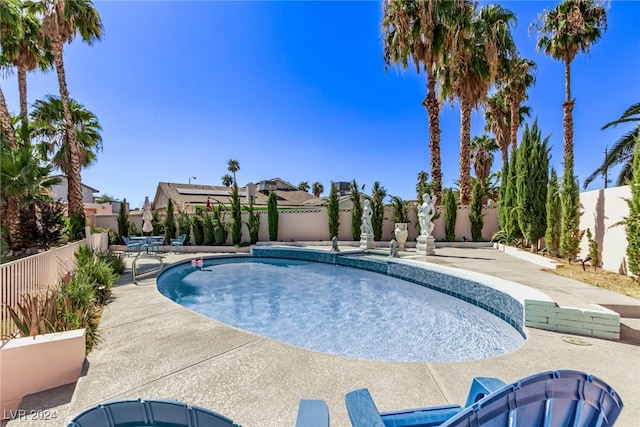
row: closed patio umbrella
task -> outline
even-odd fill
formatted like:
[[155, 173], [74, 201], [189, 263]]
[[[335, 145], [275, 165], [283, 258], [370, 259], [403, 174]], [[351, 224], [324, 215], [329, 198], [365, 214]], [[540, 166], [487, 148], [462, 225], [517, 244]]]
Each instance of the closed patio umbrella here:
[[143, 222], [142, 231], [146, 233], [150, 233], [153, 231], [153, 227], [151, 223], [152, 217], [150, 204], [148, 196], [145, 199], [142, 218]]

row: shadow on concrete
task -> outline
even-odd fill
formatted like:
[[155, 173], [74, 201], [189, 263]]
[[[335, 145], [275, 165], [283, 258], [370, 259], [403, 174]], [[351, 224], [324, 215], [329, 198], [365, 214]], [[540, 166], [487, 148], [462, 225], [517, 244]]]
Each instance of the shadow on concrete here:
[[[640, 305], [630, 305], [600, 304], [604, 307], [618, 313], [622, 319], [626, 318], [631, 319], [640, 319]], [[640, 330], [631, 327], [621, 322], [620, 327], [620, 342], [637, 346], [640, 346]]]
[[431, 255], [430, 257], [433, 256], [444, 259], [450, 258], [453, 259], [466, 259], [479, 260], [490, 261], [494, 261], [497, 259], [493, 258], [478, 257], [470, 256], [462, 256], [444, 255], [440, 255], [436, 253], [435, 255]]
[[599, 304], [602, 306], [619, 314], [621, 318], [629, 318], [640, 319], [640, 305], [625, 305], [603, 304]]

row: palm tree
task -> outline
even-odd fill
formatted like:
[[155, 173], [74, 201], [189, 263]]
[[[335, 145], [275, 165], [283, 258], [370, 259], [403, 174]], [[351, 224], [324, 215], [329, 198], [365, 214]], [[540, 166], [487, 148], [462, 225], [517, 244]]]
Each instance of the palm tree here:
[[501, 151], [503, 167], [508, 163], [508, 150], [510, 143], [509, 139], [510, 125], [510, 111], [504, 90], [501, 90], [494, 93], [485, 100], [485, 131], [491, 132], [495, 135], [497, 143]]
[[[51, 67], [53, 59], [50, 51], [49, 40], [42, 37], [41, 30], [41, 21], [21, 3], [15, 0], [6, 0], [5, 8], [13, 8], [12, 16], [16, 17], [19, 21], [7, 35], [1, 38], [0, 44], [7, 61], [18, 69], [18, 81], [20, 104], [20, 117], [25, 131], [28, 121], [27, 92], [27, 82], [26, 77], [28, 72], [38, 68], [45, 72]], [[10, 13], [4, 8], [1, 12]]]
[[314, 195], [314, 196], [319, 197], [323, 193], [324, 189], [323, 185], [319, 182], [317, 181], [313, 183], [311, 188]]
[[614, 127], [622, 123], [633, 122], [637, 123], [636, 127], [619, 139], [608, 153], [602, 165], [587, 178], [584, 183], [585, 188], [599, 175], [604, 173], [612, 166], [618, 164], [623, 164], [622, 169], [615, 185], [624, 185], [632, 179], [633, 175], [633, 168], [632, 166], [634, 153], [636, 146], [636, 142], [640, 136], [640, 103], [636, 103], [627, 109], [617, 120], [606, 124], [600, 129], [604, 130], [610, 127]]
[[487, 186], [487, 180], [490, 174], [493, 161], [493, 152], [499, 148], [495, 139], [485, 134], [481, 136], [474, 136], [471, 142], [471, 156], [476, 177], [480, 182], [484, 193]]
[[[15, 0], [9, 1], [0, 1], [0, 31], [0, 47], [2, 48], [0, 52], [0, 71], [12, 66], [10, 59], [6, 52], [11, 50], [11, 48], [7, 49], [6, 40], [13, 40], [13, 35], [22, 31], [22, 23], [20, 18], [19, 9], [16, 5]], [[1, 86], [0, 88], [0, 135], [2, 142], [7, 144], [9, 148], [15, 148], [17, 145], [17, 140], [10, 113]]]
[[578, 52], [588, 52], [593, 44], [602, 36], [602, 32], [606, 29], [606, 11], [604, 7], [592, 0], [564, 0], [552, 10], [548, 10], [543, 13], [537, 25], [540, 36], [537, 45], [537, 51], [543, 51], [554, 59], [563, 61], [565, 65], [565, 100], [563, 104], [564, 122], [564, 167], [569, 169], [571, 177], [573, 174], [573, 120], [572, 113], [574, 105], [574, 101], [571, 96], [571, 64]]
[[228, 174], [226, 174], [222, 176], [221, 181], [222, 179], [222, 184], [226, 187], [230, 187], [233, 183], [234, 182], [234, 178], [230, 175]]
[[382, 23], [384, 56], [385, 63], [387, 68], [391, 63], [399, 65], [404, 69], [408, 67], [409, 58], [411, 58], [418, 73], [423, 69], [427, 77], [427, 94], [422, 106], [427, 108], [430, 140], [429, 145], [431, 165], [431, 172], [435, 194], [440, 198], [442, 187], [442, 171], [440, 149], [441, 134], [439, 121], [440, 109], [440, 104], [437, 98], [436, 88], [438, 79], [435, 73], [436, 68], [442, 63], [445, 51], [447, 29], [445, 23], [445, 16], [451, 13], [456, 4], [452, 2], [446, 2], [435, 0], [388, 0], [384, 2]]
[[520, 112], [522, 104], [527, 98], [526, 91], [535, 81], [534, 73], [536, 68], [535, 62], [524, 58], [516, 57], [508, 62], [505, 79], [506, 83], [505, 87], [510, 114], [510, 137], [511, 145], [514, 150], [517, 146], [517, 134], [521, 121], [521, 116]]
[[235, 185], [237, 185], [236, 176], [236, 172], [241, 169], [240, 168], [239, 163], [237, 160], [231, 159], [228, 162], [228, 169], [233, 175], [233, 181]]
[[303, 181], [298, 184], [297, 188], [302, 191], [307, 192], [309, 191], [310, 187], [308, 182], [307, 181]]
[[42, 23], [42, 33], [51, 40], [53, 57], [59, 84], [60, 96], [66, 128], [69, 149], [68, 212], [70, 217], [84, 218], [84, 209], [82, 196], [80, 151], [71, 110], [63, 57], [64, 44], [72, 41], [76, 34], [80, 35], [83, 41], [91, 45], [95, 40], [99, 40], [102, 34], [102, 25], [100, 17], [91, 0], [76, 0], [72, 1], [58, 0], [45, 0], [35, 5], [45, 14]]
[[[70, 144], [61, 98], [49, 95], [45, 100], [37, 100], [34, 104], [34, 109], [31, 115], [34, 129], [33, 133], [41, 142], [40, 146], [44, 154], [53, 153], [52, 161], [70, 180], [72, 159]], [[81, 167], [87, 167], [95, 161], [98, 153], [102, 150], [101, 126], [96, 116], [82, 105], [73, 99], [69, 99], [73, 127], [76, 134], [78, 151], [78, 159]]]
[[459, 100], [461, 117], [460, 144], [460, 205], [469, 205], [471, 188], [470, 169], [471, 111], [485, 99], [489, 88], [496, 80], [508, 56], [514, 54], [515, 48], [510, 29], [510, 23], [516, 19], [512, 12], [497, 5], [486, 5], [475, 14], [475, 3], [465, 0], [460, 2], [460, 7], [457, 14], [451, 16], [449, 54], [445, 63], [440, 72], [443, 76], [443, 95], [452, 101], [455, 97]]

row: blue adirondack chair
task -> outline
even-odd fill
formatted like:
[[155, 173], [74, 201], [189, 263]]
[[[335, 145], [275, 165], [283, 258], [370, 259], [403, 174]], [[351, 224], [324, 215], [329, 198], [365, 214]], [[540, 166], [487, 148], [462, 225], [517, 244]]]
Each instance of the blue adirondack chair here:
[[379, 413], [368, 390], [362, 389], [348, 393], [345, 399], [350, 420], [353, 427], [464, 427], [476, 426], [489, 427], [562, 427], [566, 426], [579, 427], [605, 427], [613, 425], [623, 406], [621, 399], [613, 389], [600, 379], [582, 372], [567, 370], [538, 373], [509, 385], [496, 378], [474, 378], [464, 409], [457, 405], [450, 405]]
[[192, 406], [175, 400], [151, 399], [137, 399], [133, 400], [121, 400], [100, 404], [84, 411], [71, 420], [67, 427], [128, 427], [137, 426], [206, 427], [239, 427], [229, 419], [210, 410], [196, 406]]
[[179, 248], [183, 247], [184, 243], [186, 239], [186, 234], [182, 234], [176, 239], [170, 239], [170, 245], [175, 249], [173, 250], [177, 253]]
[[322, 400], [317, 400], [301, 399], [299, 405], [295, 427], [329, 427], [329, 413], [327, 404]]

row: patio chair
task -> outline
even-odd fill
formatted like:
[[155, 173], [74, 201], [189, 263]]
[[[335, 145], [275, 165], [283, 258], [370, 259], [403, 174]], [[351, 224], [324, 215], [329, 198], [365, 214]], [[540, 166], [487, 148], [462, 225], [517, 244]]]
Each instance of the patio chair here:
[[165, 236], [150, 236], [147, 241], [147, 250], [150, 252], [155, 252], [157, 255], [160, 251], [160, 249], [164, 242], [165, 238]]
[[295, 427], [329, 427], [329, 413], [327, 404], [322, 400], [312, 400], [302, 399], [299, 403], [298, 412]]
[[141, 426], [204, 427], [238, 427], [231, 420], [217, 413], [207, 409], [173, 400], [151, 399], [137, 399], [135, 400], [121, 400], [100, 404], [84, 411], [72, 419], [67, 427], [122, 427]]
[[186, 234], [182, 234], [176, 239], [170, 239], [170, 244], [173, 248], [174, 246], [174, 250], [177, 254], [179, 248], [183, 246], [186, 239]]
[[125, 243], [126, 247], [125, 255], [128, 255], [133, 254], [134, 250], [137, 254], [140, 254], [141, 248], [141, 244], [142, 243], [133, 241], [128, 238], [123, 236], [122, 238], [124, 243]]
[[475, 378], [469, 393], [465, 408], [454, 405], [379, 413], [367, 389], [362, 389], [351, 392], [346, 395], [347, 410], [353, 427], [406, 427], [415, 426], [426, 427], [430, 426], [453, 427], [481, 426], [486, 427], [510, 426], [517, 427], [542, 426], [557, 427], [570, 425], [574, 427], [599, 426], [604, 427], [613, 425], [623, 406], [621, 399], [612, 388], [596, 377], [578, 371], [562, 370], [539, 373], [508, 385], [496, 378]]

